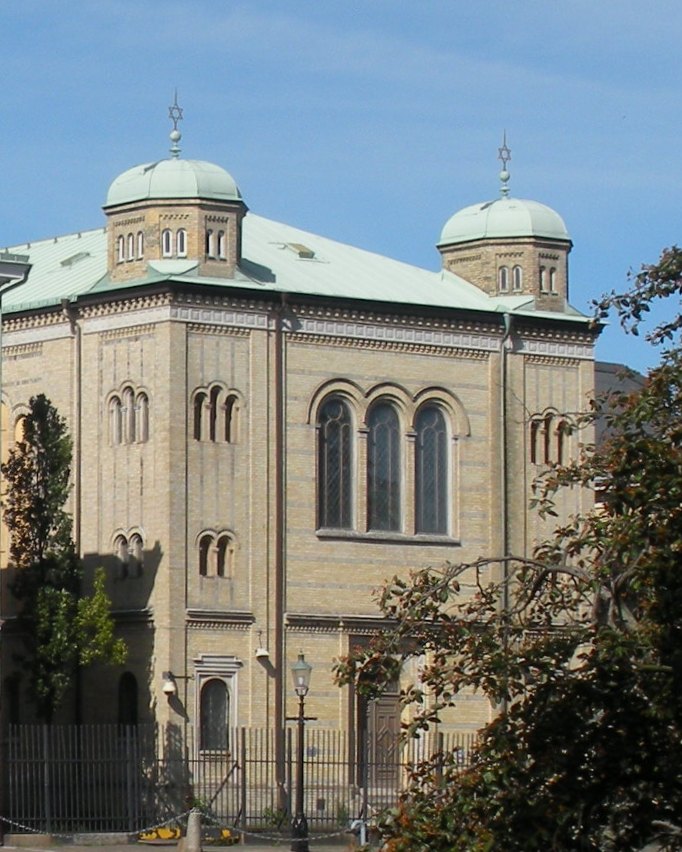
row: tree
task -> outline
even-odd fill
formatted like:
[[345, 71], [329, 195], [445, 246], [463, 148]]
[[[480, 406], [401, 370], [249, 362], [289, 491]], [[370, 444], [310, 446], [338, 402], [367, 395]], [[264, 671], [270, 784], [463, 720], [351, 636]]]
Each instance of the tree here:
[[11, 589], [19, 604], [18, 618], [25, 650], [22, 660], [30, 678], [30, 691], [40, 718], [49, 723], [72, 682], [78, 667], [98, 661], [116, 663], [124, 662], [126, 649], [122, 640], [114, 638], [109, 602], [105, 592], [103, 571], [96, 572], [92, 596], [81, 596], [82, 569], [73, 544], [71, 518], [64, 508], [70, 491], [70, 469], [72, 446], [64, 420], [43, 394], [30, 399], [28, 415], [23, 419], [23, 434], [11, 450], [7, 461], [2, 467], [5, 490], [3, 516], [10, 534], [10, 563], [16, 572]]
[[[352, 654], [337, 665], [340, 682], [356, 682], [359, 691], [375, 696], [411, 656], [426, 655], [420, 680], [401, 695], [413, 712], [404, 736], [418, 736], [456, 705], [462, 690], [480, 690], [499, 708], [499, 715], [481, 733], [469, 767], [462, 770], [455, 755], [436, 755], [413, 768], [410, 784], [397, 810], [386, 815], [383, 826], [390, 850], [639, 850], [652, 841], [664, 849], [682, 849], [682, 353], [679, 346], [680, 316], [666, 319], [648, 334], [652, 342], [671, 344], [638, 393], [616, 393], [596, 403], [581, 423], [604, 417], [609, 427], [603, 446], [587, 446], [578, 462], [552, 469], [539, 485], [536, 508], [550, 514], [557, 489], [579, 485], [597, 489], [602, 497], [595, 509], [560, 526], [552, 539], [537, 548], [532, 558], [483, 559], [471, 564], [421, 570], [407, 578], [393, 577], [380, 592], [378, 605], [394, 626], [376, 637], [370, 648]], [[599, 316], [615, 306], [624, 324], [636, 330], [656, 299], [682, 292], [682, 252], [675, 248], [664, 251], [659, 264], [641, 270], [627, 294], [609, 296], [597, 305]]]

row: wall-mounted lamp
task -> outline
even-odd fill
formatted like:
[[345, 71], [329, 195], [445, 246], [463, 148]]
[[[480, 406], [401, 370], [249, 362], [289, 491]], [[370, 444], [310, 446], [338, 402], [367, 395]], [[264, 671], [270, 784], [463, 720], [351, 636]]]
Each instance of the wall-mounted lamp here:
[[269, 652], [266, 648], [262, 647], [258, 647], [255, 652], [256, 659], [261, 660], [265, 660], [269, 658]]
[[177, 685], [176, 680], [171, 671], [164, 671], [162, 674], [162, 692], [169, 697], [177, 693]]

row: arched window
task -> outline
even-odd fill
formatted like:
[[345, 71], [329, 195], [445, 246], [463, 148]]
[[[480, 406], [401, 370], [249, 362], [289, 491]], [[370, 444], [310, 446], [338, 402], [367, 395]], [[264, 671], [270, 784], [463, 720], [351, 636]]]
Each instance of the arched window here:
[[550, 293], [557, 293], [556, 284], [556, 268], [551, 267], [549, 271], [549, 289]]
[[123, 535], [118, 535], [114, 543], [115, 553], [118, 560], [118, 574], [121, 579], [125, 579], [128, 575], [129, 561], [129, 550], [127, 538]]
[[547, 286], [546, 269], [543, 265], [539, 269], [539, 285], [541, 293], [547, 293]]
[[172, 244], [173, 242], [171, 229], [164, 229], [162, 232], [162, 257], [171, 257], [173, 248]]
[[225, 405], [225, 427], [224, 438], [227, 443], [235, 443], [238, 439], [238, 419], [239, 409], [238, 398], [231, 394], [227, 399]]
[[178, 257], [187, 257], [187, 235], [185, 229], [182, 228], [177, 231], [176, 237], [176, 241], [177, 253]]
[[223, 535], [218, 538], [216, 553], [216, 575], [219, 577], [233, 577], [234, 543], [229, 535]]
[[119, 235], [117, 239], [117, 262], [122, 263], [125, 259], [125, 239], [123, 235]]
[[137, 396], [135, 406], [135, 437], [137, 442], [142, 443], [147, 442], [149, 437], [149, 408], [148, 397], [144, 392], [140, 392]]
[[217, 236], [217, 252], [219, 259], [226, 259], [226, 236], [224, 230], [219, 230]]
[[132, 534], [128, 544], [128, 577], [138, 577], [142, 575], [143, 561], [143, 543], [140, 534]]
[[416, 438], [415, 456], [416, 518], [416, 532], [421, 533], [447, 534], [448, 530], [448, 475], [449, 471], [446, 422], [442, 412], [436, 405], [425, 405], [418, 413], [415, 424]]
[[118, 396], [114, 396], [110, 399], [109, 406], [109, 418], [110, 444], [117, 445], [122, 443], [122, 412], [121, 401]]
[[509, 271], [507, 266], [503, 266], [498, 269], [498, 288], [500, 292], [507, 292], [509, 289]]
[[135, 409], [134, 394], [132, 388], [126, 387], [122, 393], [123, 438], [126, 443], [132, 443], [135, 439]]
[[127, 259], [130, 261], [134, 259], [135, 255], [135, 239], [133, 234], [129, 233], [127, 237]]
[[200, 392], [195, 395], [193, 407], [193, 435], [195, 440], [202, 440], [202, 428], [204, 417], [204, 410], [207, 399], [206, 393]]
[[138, 259], [142, 259], [144, 256], [144, 235], [142, 231], [138, 231], [137, 236], [137, 255]]
[[544, 419], [543, 430], [543, 459], [546, 464], [551, 462], [551, 449], [552, 423], [553, 419], [551, 414], [547, 414]]
[[138, 685], [135, 676], [130, 672], [125, 672], [120, 676], [118, 687], [118, 722], [120, 726], [138, 725]]
[[370, 530], [399, 531], [401, 526], [401, 476], [400, 453], [400, 433], [398, 416], [393, 406], [387, 403], [378, 403], [371, 409], [368, 420], [367, 498], [368, 506], [368, 526]]
[[320, 411], [318, 422], [318, 526], [325, 528], [350, 528], [352, 523], [352, 431], [350, 411], [346, 402], [339, 398], [332, 398], [324, 403]]
[[213, 537], [209, 534], [202, 536], [199, 542], [199, 572], [200, 576], [208, 576], [209, 574], [211, 552], [213, 545]]
[[215, 442], [217, 434], [217, 423], [221, 408], [220, 401], [221, 391], [219, 387], [213, 387], [210, 392], [209, 405], [209, 440]]
[[228, 746], [229, 704], [229, 698], [227, 685], [222, 679], [212, 678], [205, 681], [200, 691], [200, 749], [212, 751], [227, 750]]
[[206, 255], [210, 258], [215, 257], [214, 234], [213, 229], [208, 229], [206, 232]]
[[515, 291], [521, 291], [523, 286], [523, 274], [522, 267], [518, 265], [515, 265], [512, 270], [512, 289]]
[[529, 438], [530, 442], [530, 460], [532, 464], [539, 464], [539, 459], [538, 444], [541, 425], [541, 421], [534, 419], [530, 423], [530, 434]]

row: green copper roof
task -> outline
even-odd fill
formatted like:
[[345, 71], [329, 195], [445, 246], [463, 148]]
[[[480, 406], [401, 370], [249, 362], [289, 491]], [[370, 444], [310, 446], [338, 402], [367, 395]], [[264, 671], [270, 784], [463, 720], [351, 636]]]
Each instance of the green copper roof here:
[[[14, 312], [59, 304], [63, 298], [74, 299], [84, 294], [114, 292], [168, 280], [210, 286], [220, 289], [240, 288], [260, 292], [284, 292], [302, 296], [326, 297], [340, 300], [423, 306], [436, 309], [459, 309], [489, 312], [510, 312], [538, 317], [532, 298], [527, 295], [491, 296], [451, 272], [426, 270], [249, 213], [243, 219], [243, 241], [242, 262], [233, 279], [213, 278], [199, 275], [197, 260], [151, 260], [145, 277], [120, 283], [111, 282], [107, 276], [107, 236], [104, 228], [13, 247], [9, 250], [27, 255], [32, 266], [27, 282], [8, 293], [3, 303], [4, 312]], [[549, 319], [588, 321], [568, 306], [563, 313], [541, 314]]]
[[170, 158], [153, 163], [138, 165], [122, 173], [110, 184], [104, 208], [149, 199], [196, 198], [225, 201], [242, 201], [240, 192], [232, 176], [220, 166], [204, 161]]
[[438, 245], [444, 246], [482, 239], [533, 236], [565, 241], [571, 240], [561, 216], [549, 207], [535, 201], [505, 197], [493, 201], [469, 206], [455, 213], [447, 222], [443, 228]]

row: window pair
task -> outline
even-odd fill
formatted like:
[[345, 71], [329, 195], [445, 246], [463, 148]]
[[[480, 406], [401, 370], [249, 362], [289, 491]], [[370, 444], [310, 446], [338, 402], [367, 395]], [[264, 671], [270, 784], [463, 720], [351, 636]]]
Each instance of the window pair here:
[[183, 228], [178, 229], [174, 234], [171, 229], [167, 228], [162, 231], [161, 240], [162, 256], [165, 258], [176, 256], [182, 258], [187, 257], [187, 231]]
[[516, 292], [522, 291], [523, 285], [523, 271], [521, 266], [516, 265], [511, 268], [511, 277], [509, 267], [505, 266], [498, 267], [498, 288], [500, 292], [509, 292], [510, 288], [510, 277], [511, 279], [511, 289]]
[[560, 465], [564, 463], [564, 444], [569, 431], [567, 422], [558, 418], [551, 412], [539, 417], [534, 417], [530, 423], [530, 461], [534, 464], [550, 464], [555, 463]]
[[[348, 529], [353, 527], [354, 455], [355, 441], [350, 406], [342, 397], [333, 397], [322, 404], [318, 419], [318, 527]], [[367, 420], [367, 453], [366, 470], [367, 526], [370, 531], [402, 531], [403, 439], [398, 413], [391, 402], [378, 402], [370, 409]], [[426, 404], [418, 410], [415, 420], [414, 482], [415, 526], [416, 533], [445, 534], [449, 532], [448, 516], [449, 504], [448, 482], [450, 470], [446, 419], [440, 407], [434, 404]]]
[[199, 576], [232, 577], [235, 548], [233, 538], [227, 533], [217, 534], [208, 532], [201, 535], [199, 539]]

